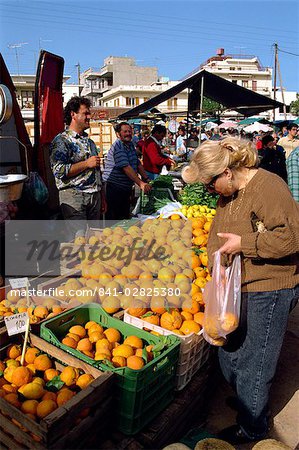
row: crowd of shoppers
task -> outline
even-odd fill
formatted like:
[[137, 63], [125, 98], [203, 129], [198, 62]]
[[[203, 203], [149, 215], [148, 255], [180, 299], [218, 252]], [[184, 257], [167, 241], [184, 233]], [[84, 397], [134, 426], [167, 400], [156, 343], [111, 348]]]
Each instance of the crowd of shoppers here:
[[97, 147], [85, 131], [90, 125], [90, 101], [84, 97], [72, 97], [65, 107], [65, 117], [66, 129], [53, 140], [51, 148], [50, 161], [59, 195], [62, 219], [74, 221], [74, 227], [76, 220], [98, 220], [105, 213], [107, 219], [118, 220], [129, 218], [132, 204], [133, 187], [137, 186], [146, 194], [152, 189], [149, 183], [157, 177], [164, 166], [169, 170], [175, 167], [175, 159], [181, 157], [187, 159], [202, 142], [216, 142], [231, 137], [252, 142], [258, 151], [258, 158], [256, 165], [279, 176], [288, 184], [294, 198], [297, 202], [299, 197], [298, 176], [298, 124], [289, 124], [283, 136], [273, 132], [261, 134], [247, 134], [235, 128], [224, 129], [217, 125], [211, 130], [205, 131], [193, 126], [187, 130], [185, 124], [181, 124], [176, 133], [171, 133], [163, 124], [156, 124], [152, 130], [145, 128], [141, 132], [126, 122], [118, 123], [115, 127], [117, 138], [109, 150], [102, 167]]

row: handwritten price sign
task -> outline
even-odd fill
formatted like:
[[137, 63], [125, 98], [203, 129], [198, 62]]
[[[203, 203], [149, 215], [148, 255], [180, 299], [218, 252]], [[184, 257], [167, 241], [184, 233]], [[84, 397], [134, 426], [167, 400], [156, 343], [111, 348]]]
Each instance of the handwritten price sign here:
[[11, 316], [4, 317], [5, 323], [7, 330], [9, 336], [21, 333], [26, 332], [27, 326], [29, 319], [27, 312], [23, 312], [23, 313], [16, 314]]

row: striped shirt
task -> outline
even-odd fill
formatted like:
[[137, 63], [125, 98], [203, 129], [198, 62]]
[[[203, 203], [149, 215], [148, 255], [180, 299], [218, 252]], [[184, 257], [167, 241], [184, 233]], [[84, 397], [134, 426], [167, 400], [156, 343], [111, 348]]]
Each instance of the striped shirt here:
[[57, 135], [51, 143], [50, 158], [51, 167], [54, 175], [57, 188], [60, 190], [71, 188], [88, 193], [98, 192], [101, 182], [101, 174], [99, 169], [92, 168], [84, 171], [75, 176], [68, 178], [68, 174], [72, 164], [87, 160], [89, 157], [99, 155], [95, 144], [88, 136], [85, 132], [81, 135], [72, 130], [68, 129]]
[[288, 179], [288, 184], [294, 199], [298, 202], [299, 202], [299, 147], [298, 145], [291, 153], [289, 157], [286, 162], [287, 167]]
[[135, 148], [132, 142], [125, 144], [118, 138], [112, 145], [107, 155], [105, 163], [105, 167], [103, 175], [103, 180], [108, 183], [117, 184], [121, 188], [125, 190], [130, 190], [135, 183], [127, 176], [123, 170], [124, 167], [131, 166], [137, 174], [137, 169], [140, 162], [137, 155]]

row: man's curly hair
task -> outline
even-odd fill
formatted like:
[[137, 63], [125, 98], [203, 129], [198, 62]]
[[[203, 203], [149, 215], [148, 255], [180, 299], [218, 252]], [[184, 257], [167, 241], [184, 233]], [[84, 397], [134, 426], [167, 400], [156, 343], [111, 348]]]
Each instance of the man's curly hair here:
[[64, 118], [66, 125], [70, 125], [72, 120], [71, 113], [72, 112], [73, 112], [77, 113], [79, 110], [81, 105], [86, 105], [87, 108], [90, 108], [91, 104], [91, 101], [86, 97], [73, 96], [67, 103], [64, 109]]

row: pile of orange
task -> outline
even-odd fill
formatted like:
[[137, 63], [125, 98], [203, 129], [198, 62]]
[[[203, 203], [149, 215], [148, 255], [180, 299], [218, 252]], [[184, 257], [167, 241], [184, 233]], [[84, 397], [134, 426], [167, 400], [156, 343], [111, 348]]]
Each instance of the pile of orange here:
[[94, 321], [90, 321], [83, 325], [75, 325], [71, 327], [66, 335], [61, 342], [65, 345], [81, 352], [96, 361], [100, 361], [112, 363], [114, 367], [127, 367], [131, 369], [138, 370], [143, 368], [145, 364], [153, 359], [153, 355], [152, 350], [153, 346], [145, 344], [141, 338], [133, 335], [125, 337], [115, 328], [108, 328], [106, 329]]
[[64, 308], [53, 298], [49, 297], [45, 297], [41, 305], [35, 305], [31, 303], [31, 305], [27, 307], [27, 301], [26, 297], [20, 295], [20, 291], [11, 289], [6, 295], [6, 298], [0, 302], [0, 316], [10, 316], [19, 313], [27, 312], [29, 316], [30, 323], [32, 324], [37, 323], [45, 319], [48, 319], [57, 315], [63, 312]]
[[[29, 347], [26, 349], [24, 365], [20, 364], [22, 349], [20, 345], [10, 345], [7, 350], [5, 359], [0, 362], [0, 397], [20, 410], [34, 421], [39, 421], [70, 400], [76, 393], [85, 388], [94, 380], [93, 376], [87, 373], [83, 373], [75, 367], [67, 366], [61, 371], [56, 369], [53, 361], [47, 354], [43, 353], [36, 347]], [[54, 388], [54, 385], [57, 381], [61, 383]], [[13, 421], [16, 425], [20, 425], [17, 421]], [[27, 431], [23, 426], [23, 431]]]

